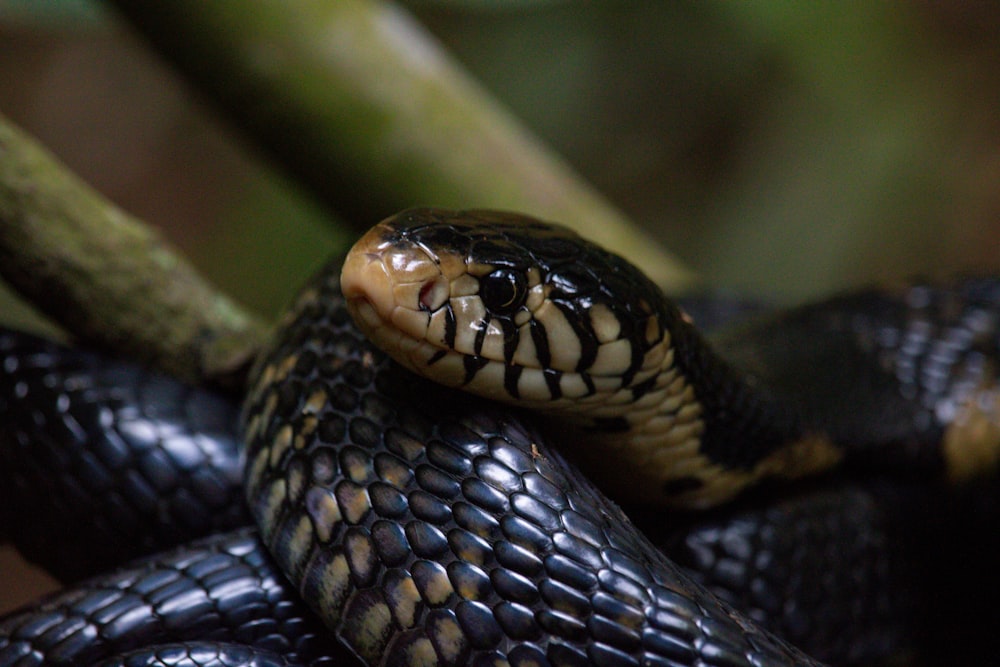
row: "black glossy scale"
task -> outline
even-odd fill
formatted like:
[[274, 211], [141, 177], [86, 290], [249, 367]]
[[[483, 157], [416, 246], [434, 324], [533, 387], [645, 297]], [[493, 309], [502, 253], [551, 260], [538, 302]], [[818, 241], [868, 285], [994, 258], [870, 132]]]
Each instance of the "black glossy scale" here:
[[[1000, 355], [1000, 279], [991, 276], [961, 279], [947, 285], [920, 284], [848, 294], [760, 318], [720, 332], [710, 339], [724, 364], [708, 358], [696, 344], [683, 362], [697, 381], [696, 388], [710, 413], [726, 415], [726, 419], [709, 422], [702, 449], [715, 461], [750, 467], [758, 458], [760, 445], [747, 444], [750, 439], [769, 440], [812, 431], [823, 433], [844, 450], [850, 463], [928, 479], [940, 479], [945, 468], [940, 444], [963, 396], [980, 387], [997, 385], [998, 372], [994, 362]], [[767, 389], [756, 396], [747, 384]], [[681, 335], [694, 336], [693, 330], [681, 329]]]
[[35, 608], [11, 614], [0, 620], [0, 666], [25, 667], [36, 665], [87, 665], [144, 647], [196, 640], [238, 643], [282, 655], [290, 661], [308, 665], [356, 665], [341, 647], [326, 637], [326, 633], [287, 586], [253, 531], [247, 528], [233, 533], [222, 534], [135, 564], [54, 595]]
[[674, 516], [672, 522], [638, 509], [635, 518], [646, 534], [676, 563], [728, 603], [795, 644], [808, 645], [811, 655], [835, 664], [870, 664], [914, 643], [909, 634], [917, 624], [918, 607], [930, 603], [925, 584], [918, 575], [924, 557], [911, 554], [917, 536], [933, 536], [934, 529], [917, 530], [914, 510], [925, 510], [920, 521], [932, 522], [926, 510], [935, 492], [887, 484], [861, 484], [840, 480], [784, 490], [783, 494], [763, 493], [740, 504], [740, 508], [696, 516]]
[[303, 664], [271, 651], [240, 644], [203, 641], [162, 645], [152, 648], [137, 649], [97, 663], [94, 667], [299, 667]]
[[21, 552], [63, 581], [77, 580], [126, 561], [194, 538], [251, 523], [242, 503], [242, 465], [235, 433], [237, 411], [231, 401], [203, 389], [193, 388], [121, 360], [82, 350], [72, 352], [60, 345], [19, 332], [0, 329], [0, 482], [0, 525]]
[[[865, 525], [860, 519], [881, 516], [882, 512], [859, 513], [857, 500], [837, 516], [835, 510], [845, 505], [831, 503], [842, 491], [821, 489], [818, 501], [809, 495], [781, 501], [768, 500], [767, 509], [717, 511], [706, 524], [681, 517], [641, 516], [643, 529], [670, 548], [672, 558], [701, 570], [695, 576], [767, 627], [791, 633], [813, 652], [842, 665], [851, 654], [865, 659], [883, 654], [886, 638], [894, 635], [911, 598], [894, 589], [886, 615], [873, 601], [887, 593], [878, 587], [868, 590], [858, 585], [822, 588], [825, 603], [812, 610], [805, 602], [817, 598], [808, 573], [827, 572], [832, 583], [844, 578], [843, 552], [858, 553], [854, 545], [888, 540], [878, 525]], [[454, 504], [454, 514], [468, 530], [448, 532], [452, 552], [464, 554], [473, 563], [497, 562], [513, 574], [531, 578], [543, 571], [542, 561], [528, 549], [506, 540], [491, 544], [477, 535], [497, 529], [500, 523], [480, 508], [484, 504], [497, 506], [502, 495], [488, 493], [477, 506], [464, 501]], [[386, 452], [375, 457], [373, 467], [381, 478], [417, 478], [422, 491], [447, 496], [458, 491], [458, 483], [447, 482], [473, 469], [473, 463], [444, 441], [430, 441], [426, 453], [433, 466], [419, 465], [413, 474], [403, 458]], [[955, 571], [970, 573], [968, 580], [990, 586], [981, 566], [970, 572], [969, 563], [942, 562], [938, 568], [921, 560], [924, 577], [910, 578], [926, 585], [927, 580], [940, 581], [945, 596], [959, 599], [939, 611], [942, 618], [925, 620], [925, 638], [936, 638], [931, 653], [956, 658], [956, 649], [943, 633], [976, 638], [975, 627], [988, 627], [988, 620], [978, 615], [979, 623], [960, 621], [962, 628], [947, 627], [962, 618], [949, 610], [961, 606], [961, 594], [948, 588], [948, 582], [957, 582]], [[553, 537], [558, 554], [548, 564], [579, 588], [594, 583], [587, 566], [598, 569], [603, 562], [600, 550], [577, 536], [589, 529], [579, 516], [568, 514], [563, 518], [570, 531]], [[542, 631], [531, 609], [519, 603], [504, 601], [492, 609], [498, 624], [513, 640], [538, 641]], [[382, 561], [393, 568], [407, 563], [410, 548], [400, 524], [381, 519], [372, 525], [372, 541]], [[368, 491], [377, 512], [406, 517], [407, 498], [384, 482], [374, 482]], [[829, 540], [792, 541], [791, 536], [816, 523], [816, 502], [831, 522], [854, 521], [854, 529], [843, 533], [829, 532]], [[455, 561], [444, 574], [459, 585], [482, 591], [492, 583], [485, 567]], [[587, 599], [555, 579], [541, 583], [540, 596], [550, 602], [558, 600], [574, 609]], [[561, 492], [537, 473], [524, 474], [523, 483], [550, 506]], [[957, 535], [980, 536], [972, 550], [989, 560], [989, 553], [998, 553], [995, 541], [983, 540], [982, 526], [964, 521]], [[857, 634], [857, 622], [838, 636], [833, 629], [842, 627], [836, 619], [849, 620], [851, 606], [861, 603], [870, 619], [855, 618], [869, 634], [867, 641]], [[320, 451], [313, 461], [313, 472], [326, 482], [333, 480], [338, 463]], [[71, 365], [82, 352], [46, 343], [54, 365]], [[531, 459], [523, 451], [494, 448], [506, 466], [524, 467]], [[936, 535], [928, 530], [925, 535], [908, 540], [910, 562], [916, 552], [924, 556]], [[995, 503], [984, 508], [978, 504], [958, 516], [979, 517], [986, 523], [997, 514]], [[35, 633], [44, 634], [49, 613], [42, 609], [33, 610]], [[160, 647], [141, 648], [130, 660], [156, 659]], [[397, 499], [388, 505], [377, 502], [380, 488]], [[395, 449], [403, 451], [405, 438], [390, 430]], [[925, 505], [910, 513], [924, 521], [929, 514]], [[462, 430], [447, 429], [450, 440], [462, 440]], [[963, 642], [972, 655], [979, 655], [974, 640]], [[791, 561], [799, 574], [784, 581]], [[354, 453], [338, 458], [349, 463], [363, 458]], [[85, 583], [76, 590], [77, 596], [92, 595]], [[889, 634], [877, 632], [880, 623], [888, 623]], [[135, 600], [137, 614], [145, 614], [141, 600]], [[774, 609], [773, 598], [784, 595], [784, 602]], [[462, 612], [468, 618], [479, 612], [479, 607]], [[912, 642], [914, 633], [910, 627], [904, 645]], [[670, 536], [664, 537], [665, 522], [672, 526]], [[811, 633], [808, 628], [824, 627], [824, 632]], [[45, 527], [57, 532], [63, 528], [58, 524]], [[868, 571], [881, 572], [876, 562]], [[135, 640], [145, 647], [147, 636]], [[192, 557], [201, 558], [196, 548], [191, 550]], [[850, 567], [859, 561], [848, 557]], [[143, 631], [139, 623], [131, 631]], [[7, 339], [19, 335], [8, 331]]]
[[[505, 655], [510, 664], [625, 665], [806, 665], [813, 661], [739, 618], [692, 582], [635, 530], [624, 514], [544, 444], [539, 434], [512, 413], [444, 390], [408, 375], [362, 339], [344, 310], [335, 271], [320, 275], [260, 363], [246, 404], [250, 507], [282, 568], [302, 590], [323, 589], [324, 601], [309, 601], [341, 639], [370, 664], [404, 665], [419, 655], [433, 655], [440, 664], [489, 664]], [[313, 461], [340, 461], [344, 448], [367, 449], [372, 460], [391, 455], [406, 470], [383, 469], [385, 477], [357, 483], [343, 467], [332, 478], [325, 466], [316, 472]], [[362, 393], [342, 380], [336, 368], [362, 363], [374, 375], [374, 385]], [[352, 406], [369, 404], [391, 437], [372, 437]], [[343, 439], [327, 440], [320, 425], [328, 420], [348, 422]], [[382, 550], [398, 554], [394, 566], [369, 556]], [[310, 368], [296, 362], [304, 348], [316, 359]], [[579, 554], [568, 548], [576, 538], [591, 547]], [[375, 527], [398, 521], [403, 531]], [[434, 510], [442, 492], [455, 494]], [[404, 538], [411, 548], [399, 564]], [[486, 549], [463, 548], [481, 541]], [[459, 481], [454, 470], [470, 472]], [[383, 545], [374, 547], [376, 531]]]

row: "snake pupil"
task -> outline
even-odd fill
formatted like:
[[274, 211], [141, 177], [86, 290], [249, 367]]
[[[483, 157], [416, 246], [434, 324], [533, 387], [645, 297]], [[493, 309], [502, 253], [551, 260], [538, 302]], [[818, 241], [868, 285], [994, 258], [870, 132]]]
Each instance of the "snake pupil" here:
[[499, 315], [510, 315], [523, 305], [527, 295], [526, 282], [523, 276], [519, 273], [505, 269], [498, 269], [480, 279], [479, 294], [486, 308], [494, 314]]

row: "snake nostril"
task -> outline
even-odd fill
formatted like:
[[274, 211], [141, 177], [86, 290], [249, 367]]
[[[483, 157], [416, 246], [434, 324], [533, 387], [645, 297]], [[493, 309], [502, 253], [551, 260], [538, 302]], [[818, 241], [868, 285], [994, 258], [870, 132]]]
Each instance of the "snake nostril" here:
[[425, 282], [422, 286], [419, 292], [418, 302], [419, 306], [422, 311], [431, 312], [435, 311], [441, 307], [447, 300], [449, 296], [449, 285], [447, 280], [443, 277], [437, 277]]

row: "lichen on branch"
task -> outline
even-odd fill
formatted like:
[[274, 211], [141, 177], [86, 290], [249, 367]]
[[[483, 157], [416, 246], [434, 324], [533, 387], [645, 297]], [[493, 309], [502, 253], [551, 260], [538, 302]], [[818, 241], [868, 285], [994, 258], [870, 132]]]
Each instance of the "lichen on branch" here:
[[0, 274], [13, 288], [74, 337], [95, 346], [145, 362], [190, 382], [236, 386], [259, 348], [265, 332], [263, 324], [205, 281], [157, 231], [121, 210], [84, 183], [32, 139], [0, 115]]

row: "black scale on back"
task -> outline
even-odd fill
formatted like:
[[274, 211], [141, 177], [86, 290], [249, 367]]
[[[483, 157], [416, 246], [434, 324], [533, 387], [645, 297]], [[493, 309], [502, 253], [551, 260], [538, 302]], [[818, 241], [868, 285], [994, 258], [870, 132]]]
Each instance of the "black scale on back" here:
[[[732, 366], [720, 372], [729, 377], [699, 392], [712, 411], [724, 414], [747, 412], [744, 401], [758, 401], [761, 423], [777, 422], [776, 430], [823, 433], [845, 450], [848, 462], [931, 478], [943, 476], [945, 466], [941, 445], [947, 425], [956, 414], [959, 400], [978, 389], [996, 386], [999, 372], [995, 360], [1000, 352], [1000, 279], [970, 278], [945, 287], [917, 284], [893, 290], [874, 290], [837, 297], [752, 321], [717, 336], [710, 342]], [[755, 430], [738, 421], [732, 429], [708, 429], [705, 451], [721, 459], [739, 458], [745, 435]], [[710, 364], [696, 357], [686, 363], [702, 371], [696, 377], [713, 377]]]

